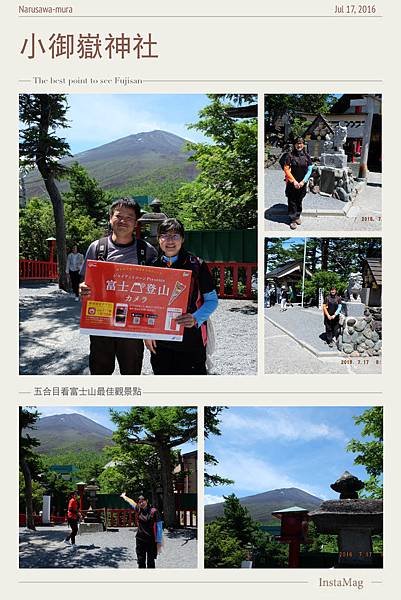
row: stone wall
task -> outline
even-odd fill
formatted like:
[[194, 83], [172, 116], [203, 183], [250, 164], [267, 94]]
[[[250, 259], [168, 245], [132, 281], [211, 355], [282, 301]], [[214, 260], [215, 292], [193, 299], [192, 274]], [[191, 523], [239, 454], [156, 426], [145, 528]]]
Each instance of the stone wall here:
[[348, 355], [365, 357], [381, 355], [382, 342], [381, 337], [381, 308], [366, 308], [362, 317], [344, 317], [341, 322], [341, 334], [338, 341], [338, 349]]

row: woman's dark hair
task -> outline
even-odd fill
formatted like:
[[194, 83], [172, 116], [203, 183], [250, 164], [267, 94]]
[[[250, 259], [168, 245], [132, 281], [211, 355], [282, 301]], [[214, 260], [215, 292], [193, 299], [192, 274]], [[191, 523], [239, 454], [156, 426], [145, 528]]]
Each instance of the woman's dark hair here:
[[176, 233], [180, 235], [184, 238], [185, 233], [183, 224], [180, 220], [173, 218], [167, 218], [159, 225], [158, 230], [158, 238], [159, 236], [168, 232], [172, 232]]
[[125, 208], [132, 209], [135, 213], [137, 219], [139, 219], [141, 215], [141, 210], [139, 205], [136, 201], [131, 198], [125, 197], [126, 198], [121, 198], [114, 201], [111, 205], [109, 209], [109, 217], [112, 217], [114, 213], [117, 208]]
[[305, 143], [305, 142], [303, 138], [299, 136], [295, 138], [293, 143], [294, 145], [298, 143], [306, 144]]

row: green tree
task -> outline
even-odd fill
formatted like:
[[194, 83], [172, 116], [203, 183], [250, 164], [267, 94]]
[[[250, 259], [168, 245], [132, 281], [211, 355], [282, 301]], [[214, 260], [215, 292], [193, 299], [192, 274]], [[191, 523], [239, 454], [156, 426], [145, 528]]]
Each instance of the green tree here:
[[26, 408], [19, 406], [19, 464], [24, 480], [24, 488], [26, 519], [26, 527], [35, 531], [33, 512], [33, 494], [32, 473], [38, 470], [39, 460], [33, 449], [38, 447], [40, 444], [38, 440], [30, 435], [27, 430], [31, 430], [35, 429], [35, 424], [39, 417], [39, 413], [35, 410], [31, 412]]
[[268, 124], [273, 124], [277, 118], [287, 113], [293, 115], [299, 112], [327, 114], [337, 98], [330, 94], [265, 94], [265, 113]]
[[210, 104], [200, 111], [199, 122], [190, 126], [203, 133], [211, 139], [213, 143], [190, 143], [187, 148], [192, 151], [191, 160], [196, 163], [199, 173], [195, 181], [182, 186], [178, 194], [178, 203], [180, 207], [180, 216], [188, 229], [243, 229], [256, 227], [257, 201], [257, 119], [238, 120], [231, 117], [228, 112], [233, 105], [222, 101], [221, 97], [210, 95]]
[[[49, 250], [47, 238], [54, 237], [56, 232], [53, 212], [51, 204], [48, 200], [41, 198], [31, 198], [20, 211], [19, 229], [20, 239], [20, 257], [33, 260], [49, 260]], [[65, 222], [66, 247], [70, 248], [76, 243], [81, 251], [85, 252], [90, 243], [104, 234], [104, 228], [98, 226], [93, 218], [85, 214], [77, 207], [72, 207], [67, 200], [64, 206]]]
[[242, 562], [251, 552], [254, 568], [279, 567], [285, 566], [287, 559], [287, 549], [276, 541], [267, 533], [263, 530], [258, 522], [253, 520], [248, 510], [242, 506], [238, 498], [234, 494], [225, 497], [224, 510], [224, 515], [205, 526], [205, 567], [216, 568], [232, 567], [239, 568]]
[[65, 199], [69, 204], [72, 209], [93, 219], [96, 225], [106, 227], [108, 219], [108, 207], [111, 202], [111, 195], [103, 190], [99, 185], [95, 178], [91, 177], [85, 168], [76, 161], [69, 169], [67, 177], [70, 186], [70, 190], [64, 194]]
[[54, 236], [55, 231], [53, 210], [49, 201], [39, 198], [31, 198], [24, 207], [20, 209], [19, 230], [19, 238], [20, 258], [35, 260], [49, 260], [49, 248], [47, 238]]
[[191, 440], [195, 440], [197, 435], [197, 410], [192, 407], [132, 407], [129, 412], [123, 413], [111, 410], [112, 421], [117, 425], [117, 430], [113, 435], [113, 439], [124, 451], [128, 450], [133, 446], [149, 446], [156, 451], [160, 462], [161, 478], [163, 493], [163, 507], [166, 526], [171, 527], [176, 523], [173, 479], [174, 457], [173, 449]]
[[323, 290], [324, 295], [328, 294], [331, 288], [335, 287], [340, 295], [347, 289], [348, 281], [342, 278], [336, 273], [325, 271], [317, 271], [310, 279], [306, 279], [304, 290], [306, 299], [314, 299], [317, 303], [319, 287]]
[[[204, 435], [205, 439], [208, 439], [210, 435], [215, 435], [220, 436], [221, 432], [219, 426], [221, 413], [224, 409], [224, 407], [217, 407], [205, 406], [204, 411], [204, 420], [205, 430]], [[223, 478], [216, 474], [211, 474], [205, 471], [204, 478], [204, 483], [205, 487], [210, 487], [220, 485], [230, 485], [234, 483], [234, 481], [226, 478]], [[211, 465], [216, 466], [219, 462], [215, 456], [205, 451], [204, 460], [205, 465]]]
[[358, 453], [354, 460], [355, 464], [364, 466], [370, 478], [365, 483], [365, 493], [372, 498], [383, 498], [383, 485], [382, 481], [383, 465], [383, 407], [377, 406], [368, 409], [354, 419], [356, 425], [362, 425], [361, 436], [368, 439], [365, 441], [355, 438], [351, 439], [346, 448], [348, 452]]
[[[157, 491], [161, 484], [161, 467], [159, 457], [157, 451], [154, 447], [147, 445], [132, 445], [122, 448], [118, 445], [112, 448], [112, 457], [114, 465], [103, 470], [98, 480], [102, 493], [120, 493], [126, 489], [129, 495], [137, 496], [140, 492], [152, 499], [152, 504], [157, 505], [159, 501]], [[173, 452], [172, 461], [175, 468], [177, 462], [176, 457]]]
[[20, 163], [22, 168], [37, 167], [42, 178], [52, 203], [56, 230], [56, 239], [59, 281], [59, 288], [67, 290], [66, 259], [65, 228], [63, 200], [57, 185], [56, 180], [66, 175], [67, 169], [59, 160], [66, 156], [70, 156], [70, 150], [67, 142], [56, 134], [57, 129], [68, 127], [66, 113], [68, 108], [66, 96], [61, 94], [21, 94], [19, 104], [19, 116], [22, 126], [20, 130]]
[[240, 567], [241, 563], [246, 557], [246, 550], [241, 545], [240, 541], [226, 530], [223, 520], [217, 520], [205, 525], [204, 538], [204, 564], [205, 568], [236, 568]]
[[247, 508], [242, 506], [239, 499], [233, 494], [224, 497], [225, 501], [224, 506], [224, 521], [226, 529], [236, 537], [240, 542], [243, 547], [253, 542], [255, 531], [255, 522], [252, 518]]

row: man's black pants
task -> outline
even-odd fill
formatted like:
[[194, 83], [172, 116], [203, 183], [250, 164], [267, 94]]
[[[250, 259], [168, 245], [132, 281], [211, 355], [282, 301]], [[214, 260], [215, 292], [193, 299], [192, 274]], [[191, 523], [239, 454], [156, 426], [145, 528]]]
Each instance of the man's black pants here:
[[116, 338], [105, 336], [90, 336], [90, 345], [89, 366], [91, 375], [109, 375], [113, 374], [115, 367], [115, 360], [117, 357], [121, 375], [137, 375], [141, 374], [144, 349], [143, 340], [138, 339]]
[[157, 547], [156, 543], [152, 540], [144, 540], [136, 538], [136, 551], [138, 566], [138, 568], [155, 568], [155, 560], [157, 557]]
[[340, 332], [339, 318], [337, 316], [335, 319], [331, 320], [325, 319], [326, 336], [326, 340], [328, 344], [332, 343], [334, 337], [338, 340]]
[[75, 538], [78, 532], [78, 520], [74, 519], [68, 519], [68, 523], [71, 529], [71, 533], [67, 536], [66, 541], [71, 540], [72, 545], [76, 544], [75, 543]]

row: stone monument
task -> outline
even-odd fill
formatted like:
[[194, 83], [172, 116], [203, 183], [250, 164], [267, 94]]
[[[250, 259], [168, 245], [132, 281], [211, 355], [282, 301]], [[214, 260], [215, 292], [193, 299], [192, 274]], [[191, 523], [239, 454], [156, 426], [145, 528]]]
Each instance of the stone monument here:
[[364, 488], [364, 483], [346, 470], [337, 481], [329, 486], [335, 491], [340, 493], [340, 499], [324, 501], [318, 509], [309, 513], [309, 517], [314, 523], [318, 532], [322, 534], [334, 534], [338, 536], [338, 567], [352, 567], [363, 568], [375, 566], [372, 542], [372, 535], [383, 533], [383, 505], [382, 500], [360, 499], [357, 492]]
[[79, 534], [92, 533], [103, 532], [104, 528], [103, 523], [99, 514], [95, 512], [91, 506], [90, 506], [86, 513], [83, 521], [79, 525]]
[[342, 304], [342, 313], [340, 316], [340, 324], [341, 330], [337, 345], [339, 350], [350, 356], [359, 357], [380, 356], [382, 344], [380, 333], [377, 329], [376, 321], [373, 317], [369, 308], [365, 306], [361, 299], [361, 294], [363, 286], [362, 274], [355, 272], [350, 274], [348, 287], [346, 293], [346, 299]]
[[365, 307], [361, 300], [361, 292], [363, 284], [362, 273], [356, 272], [354, 273], [350, 273], [348, 286], [347, 291], [347, 296], [348, 300], [342, 304], [345, 310], [345, 315], [348, 317], [359, 317], [364, 315]]
[[325, 196], [332, 196], [344, 202], [348, 202], [354, 199], [359, 190], [355, 180], [351, 171], [347, 165], [347, 156], [343, 147], [346, 141], [347, 135], [347, 128], [344, 123], [340, 122], [334, 129], [332, 135], [327, 135], [326, 140], [323, 145], [323, 151], [320, 157], [321, 164], [316, 168], [315, 176], [311, 180], [311, 185], [319, 188], [319, 194]]

